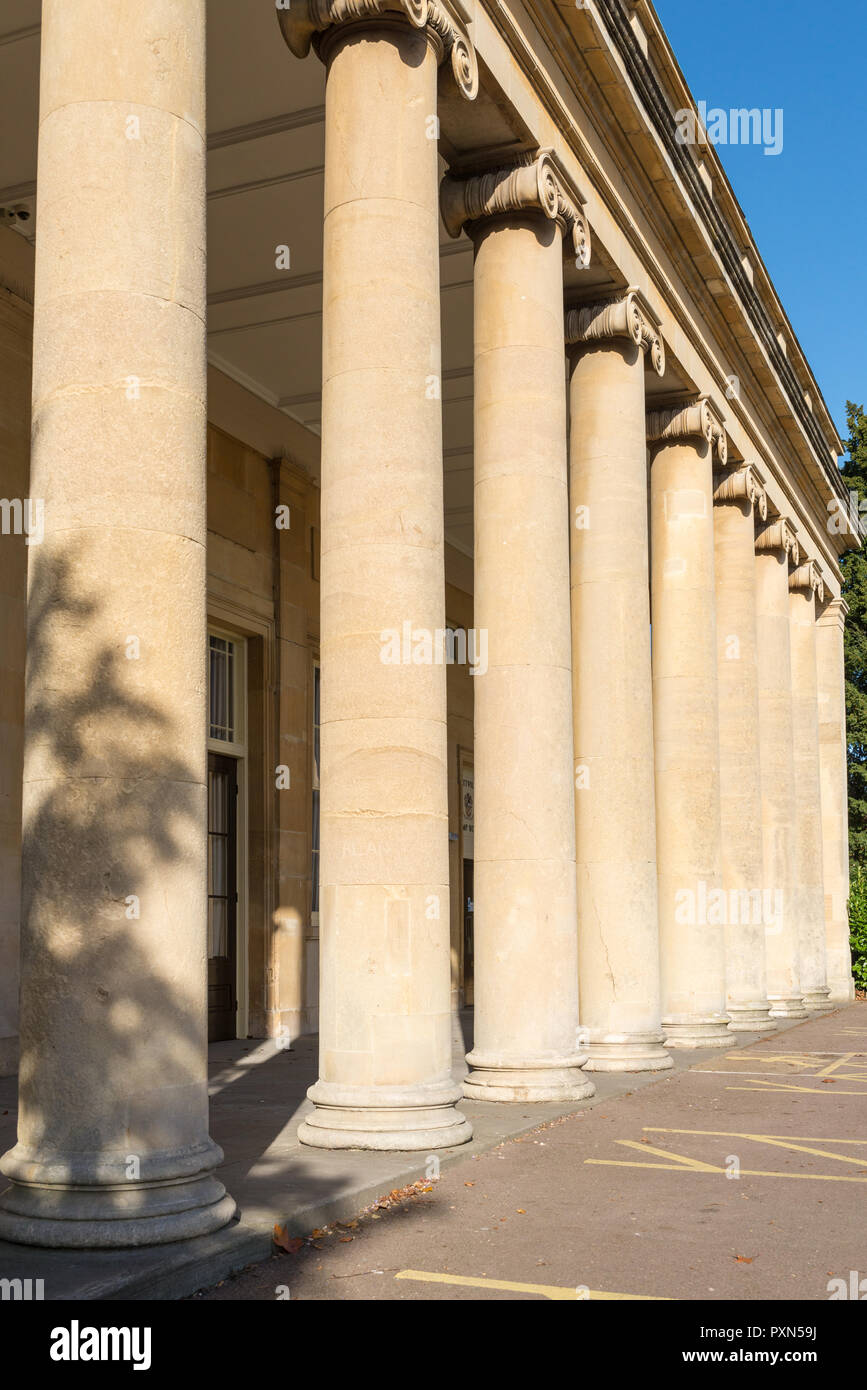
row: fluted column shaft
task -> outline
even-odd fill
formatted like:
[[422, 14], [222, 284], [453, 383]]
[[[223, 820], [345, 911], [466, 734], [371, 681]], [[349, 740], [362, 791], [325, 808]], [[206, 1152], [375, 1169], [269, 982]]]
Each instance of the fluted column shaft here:
[[759, 529], [756, 559], [756, 584], [759, 696], [759, 727], [762, 803], [762, 829], [765, 887], [781, 907], [773, 924], [766, 929], [766, 960], [771, 1017], [806, 1018], [800, 983], [800, 956], [794, 902], [796, 839], [795, 826], [795, 787], [788, 577], [790, 552], [797, 558], [797, 544], [784, 519]]
[[848, 608], [843, 599], [832, 599], [826, 604], [817, 621], [816, 636], [819, 724], [819, 737], [825, 905], [827, 980], [830, 991], [829, 1001], [839, 1006], [854, 999], [847, 905], [849, 893], [848, 806], [844, 644], [844, 626]]
[[[455, 1145], [471, 1137], [471, 1127], [454, 1107], [460, 1089], [451, 1077], [447, 783], [446, 672], [436, 647], [444, 627], [443, 483], [441, 423], [437, 144], [429, 136], [429, 118], [437, 109], [438, 38], [394, 16], [327, 29], [319, 50], [327, 65], [324, 248], [321, 569], [321, 907], [320, 1078], [308, 1093], [316, 1107], [298, 1129], [302, 1142], [319, 1147], [409, 1150]], [[411, 624], [413, 651], [403, 650], [404, 622]]]
[[791, 575], [789, 600], [795, 788], [796, 866], [794, 898], [800, 953], [800, 984], [805, 1005], [811, 1013], [829, 1009], [827, 984], [823, 844], [819, 758], [819, 727], [816, 649], [816, 584], [812, 567], [808, 562]]
[[768, 1013], [765, 928], [773, 923], [773, 897], [764, 892], [755, 567], [755, 512], [767, 517], [766, 496], [753, 470], [748, 467], [718, 476], [715, 495], [714, 526], [720, 754], [722, 884], [725, 895], [726, 1006], [732, 1031], [764, 1031], [775, 1026]]
[[[661, 1042], [649, 599], [645, 353], [641, 325], [649, 325], [634, 297], [617, 320], [612, 306], [571, 311], [567, 316], [567, 337], [576, 339], [571, 351], [570, 502], [573, 720], [576, 774], [575, 795], [580, 1014], [589, 1054], [586, 1070], [637, 1071], [667, 1069], [672, 1063]], [[661, 342], [653, 332], [655, 366], [665, 368]]]
[[156, 0], [151, 3], [43, 0], [42, 23], [31, 494], [45, 502], [45, 539], [29, 556], [23, 836], [21, 1067], [18, 1144], [1, 1162], [13, 1184], [0, 1199], [0, 1237], [36, 1245], [100, 1247], [160, 1243], [215, 1230], [229, 1221], [235, 1206], [212, 1173], [222, 1154], [208, 1136], [206, 1051], [205, 190], [205, 0]]
[[670, 423], [650, 415], [651, 457], [652, 651], [662, 1007], [662, 1026], [669, 1047], [722, 1047], [729, 1042], [725, 1004], [725, 956], [723, 919], [718, 899], [722, 888], [717, 662], [714, 581], [713, 503], [713, 440], [726, 437], [711, 434], [712, 422], [676, 414]]

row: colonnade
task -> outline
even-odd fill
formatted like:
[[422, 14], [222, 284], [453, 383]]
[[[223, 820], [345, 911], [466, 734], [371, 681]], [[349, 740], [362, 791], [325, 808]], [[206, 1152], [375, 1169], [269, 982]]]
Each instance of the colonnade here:
[[[488, 631], [489, 670], [475, 681], [475, 1041], [463, 1094], [479, 1101], [576, 1100], [593, 1093], [593, 1070], [665, 1070], [673, 1047], [726, 1047], [732, 1029], [762, 1030], [852, 997], [845, 937], [846, 799], [841, 600], [825, 603], [822, 576], [786, 517], [771, 515], [760, 467], [731, 458], [721, 411], [710, 397], [691, 396], [648, 409], [647, 379], [666, 370], [659, 315], [638, 288], [564, 307], [564, 255], [585, 269], [591, 249], [581, 203], [553, 153], [484, 160], [440, 177], [430, 123], [444, 79], [471, 101], [479, 84], [473, 48], [451, 11], [433, 0], [295, 0], [279, 17], [288, 46], [301, 57], [313, 42], [327, 67], [323, 311], [321, 590], [321, 1069], [299, 1137], [310, 1146], [428, 1151], [469, 1139], [450, 1056], [446, 690], [443, 664], [383, 664], [382, 631], [445, 628], [441, 402], [438, 223], [473, 240], [475, 317], [475, 625]], [[119, 0], [108, 19], [101, 0], [44, 0], [35, 337], [33, 484], [55, 522], [31, 571], [24, 831], [22, 1086], [19, 1144], [1, 1163], [13, 1185], [0, 1199], [0, 1236], [35, 1244], [128, 1246], [216, 1230], [234, 1209], [212, 1172], [221, 1155], [206, 1133], [205, 984], [204, 0]], [[168, 83], [156, 50], [132, 40], [140, 25], [178, 37]], [[74, 737], [52, 738], [58, 719], [80, 716], [90, 699]], [[140, 633], [144, 661], [123, 660], [129, 633]], [[129, 113], [140, 115], [141, 141], [122, 138]], [[111, 31], [111, 65], [91, 38]], [[134, 409], [125, 386], [131, 373], [143, 383]]]

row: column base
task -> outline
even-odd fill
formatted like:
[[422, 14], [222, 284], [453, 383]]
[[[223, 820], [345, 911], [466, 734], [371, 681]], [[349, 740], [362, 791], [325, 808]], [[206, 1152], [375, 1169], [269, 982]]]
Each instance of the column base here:
[[803, 1003], [809, 1013], [825, 1013], [833, 1011], [835, 1006], [830, 1000], [830, 989], [826, 986], [806, 991], [803, 996]]
[[20, 1244], [51, 1248], [106, 1249], [160, 1245], [213, 1233], [228, 1224], [236, 1214], [235, 1203], [219, 1180], [209, 1175], [196, 1180], [157, 1184], [137, 1183], [122, 1188], [38, 1186], [15, 1183], [0, 1196], [0, 1238]]
[[770, 1006], [767, 1001], [747, 1004], [727, 1003], [727, 1011], [729, 1015], [729, 1031], [736, 1032], [766, 1032], [775, 1031], [777, 1025], [770, 1015]]
[[837, 1008], [844, 1007], [854, 1000], [854, 987], [851, 991], [847, 985], [844, 984], [839, 986], [831, 985], [827, 1002]]
[[460, 1087], [452, 1081], [410, 1088], [384, 1087], [348, 1087], [320, 1080], [306, 1092], [317, 1108], [300, 1125], [297, 1132], [300, 1142], [308, 1146], [327, 1149], [347, 1149], [393, 1151], [424, 1151], [461, 1145], [472, 1139], [472, 1125], [454, 1106], [460, 1095]]
[[595, 1094], [595, 1086], [582, 1074], [581, 1067], [586, 1060], [586, 1054], [581, 1054], [555, 1059], [537, 1059], [518, 1062], [473, 1051], [466, 1056], [471, 1073], [463, 1081], [463, 1094], [467, 1099], [513, 1103], [569, 1103], [590, 1098]]
[[127, 1174], [128, 1156], [114, 1151], [71, 1152], [30, 1150], [20, 1143], [0, 1159], [0, 1170], [13, 1184], [0, 1194], [0, 1238], [21, 1244], [55, 1248], [102, 1249], [159, 1245], [212, 1233], [229, 1223], [236, 1214], [235, 1203], [213, 1171], [223, 1160], [222, 1150], [209, 1137], [179, 1149], [151, 1151], [140, 1156], [140, 1177], [131, 1180]]
[[656, 1072], [672, 1069], [673, 1061], [663, 1046], [663, 1036], [661, 1032], [636, 1033], [625, 1034], [608, 1034], [597, 1038], [589, 1037], [588, 1042], [588, 1059], [583, 1069], [589, 1072], [631, 1073], [636, 1072]]
[[770, 1018], [804, 1019], [809, 1015], [801, 997], [777, 997], [769, 996]]
[[730, 1046], [730, 1040], [728, 1027], [729, 1019], [727, 1013], [703, 1017], [662, 1020], [662, 1027], [666, 1047], [677, 1049], [710, 1049]]

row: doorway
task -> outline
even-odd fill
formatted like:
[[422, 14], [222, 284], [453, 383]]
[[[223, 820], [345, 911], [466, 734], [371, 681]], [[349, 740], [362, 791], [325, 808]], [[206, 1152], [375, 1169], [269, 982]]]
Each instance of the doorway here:
[[474, 1000], [474, 778], [473, 764], [470, 756], [459, 749], [459, 761], [461, 828], [460, 848], [461, 854], [462, 990], [462, 1002], [465, 1007], [473, 1006]]
[[224, 755], [209, 753], [208, 758], [208, 1042], [235, 1039], [237, 1033], [237, 841], [238, 795], [237, 760]]

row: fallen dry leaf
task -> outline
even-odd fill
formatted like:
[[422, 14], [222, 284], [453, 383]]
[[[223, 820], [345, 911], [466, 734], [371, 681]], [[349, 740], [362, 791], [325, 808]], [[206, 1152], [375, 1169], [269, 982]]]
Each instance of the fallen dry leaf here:
[[287, 1253], [297, 1253], [305, 1244], [304, 1239], [300, 1237], [288, 1238], [288, 1227], [275, 1224], [273, 1234], [273, 1243], [279, 1248], [283, 1250]]
[[516, 1209], [517, 1213], [520, 1214], [526, 1214], [526, 1213], [525, 1209]]
[[339, 1243], [348, 1243], [354, 1240], [354, 1236], [343, 1236], [339, 1238]]

